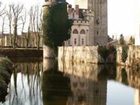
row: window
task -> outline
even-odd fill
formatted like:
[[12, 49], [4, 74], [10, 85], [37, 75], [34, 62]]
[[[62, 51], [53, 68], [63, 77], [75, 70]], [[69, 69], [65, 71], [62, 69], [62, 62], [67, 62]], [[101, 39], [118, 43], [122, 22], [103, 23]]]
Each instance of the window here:
[[80, 32], [80, 34], [85, 34], [85, 30], [83, 28]]
[[77, 43], [76, 37], [74, 40], [74, 45], [78, 44]]
[[76, 29], [74, 29], [73, 32], [73, 34], [78, 34], [78, 30]]
[[84, 39], [82, 39], [82, 45], [84, 45]]
[[99, 34], [98, 30], [97, 32], [97, 36]]

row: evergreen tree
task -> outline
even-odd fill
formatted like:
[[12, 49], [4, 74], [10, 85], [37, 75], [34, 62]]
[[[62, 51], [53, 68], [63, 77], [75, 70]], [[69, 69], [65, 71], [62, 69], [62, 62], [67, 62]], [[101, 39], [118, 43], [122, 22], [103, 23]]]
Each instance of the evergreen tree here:
[[119, 43], [120, 45], [124, 45], [125, 43], [124, 37], [122, 33], [120, 36]]
[[43, 15], [43, 22], [42, 26], [43, 30], [43, 34], [44, 44], [50, 47], [54, 47], [56, 48], [58, 46], [62, 45], [64, 40], [66, 40], [70, 38], [70, 30], [72, 23], [72, 21], [70, 20], [68, 20], [67, 7], [67, 3], [65, 2], [57, 2], [53, 4], [52, 5], [47, 7], [48, 8], [45, 8]]

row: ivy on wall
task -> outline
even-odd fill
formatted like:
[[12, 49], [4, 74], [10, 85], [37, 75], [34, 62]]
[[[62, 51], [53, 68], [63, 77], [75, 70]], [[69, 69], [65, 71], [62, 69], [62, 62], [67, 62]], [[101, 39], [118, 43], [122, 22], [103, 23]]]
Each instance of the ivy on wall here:
[[127, 59], [128, 55], [128, 46], [127, 45], [123, 45], [122, 48], [122, 60], [124, 63]]
[[111, 46], [99, 46], [98, 48], [98, 52], [103, 59], [104, 61], [104, 63], [116, 63], [116, 48], [115, 47], [110, 45]]
[[49, 6], [45, 8], [43, 15], [43, 22], [42, 26], [43, 30], [43, 40], [45, 41], [43, 41], [45, 45], [47, 45], [51, 47], [56, 47], [62, 45], [64, 40], [66, 40], [70, 38], [70, 29], [72, 24], [72, 20], [68, 20], [67, 8], [67, 4], [65, 3], [57, 3], [55, 4], [54, 4], [49, 7]]

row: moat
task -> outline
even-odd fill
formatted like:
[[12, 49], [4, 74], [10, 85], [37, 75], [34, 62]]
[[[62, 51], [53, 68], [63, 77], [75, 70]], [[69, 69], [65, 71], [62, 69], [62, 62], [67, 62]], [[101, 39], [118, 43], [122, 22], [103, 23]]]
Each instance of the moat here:
[[8, 93], [3, 104], [1, 101], [0, 105], [136, 105], [140, 104], [140, 86], [139, 82], [140, 78], [139, 71], [137, 70], [132, 70], [129, 68], [125, 68], [121, 66], [109, 65], [101, 65], [81, 63], [77, 64], [69, 62], [62, 62], [50, 59], [51, 60], [43, 60], [33, 59], [27, 60], [29, 59], [23, 59], [21, 60], [14, 60], [15, 68], [8, 86]]

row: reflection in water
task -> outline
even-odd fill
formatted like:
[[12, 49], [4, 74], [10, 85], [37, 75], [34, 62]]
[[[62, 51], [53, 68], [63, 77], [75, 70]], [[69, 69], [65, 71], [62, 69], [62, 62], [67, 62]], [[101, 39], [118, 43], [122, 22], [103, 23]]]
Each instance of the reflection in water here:
[[[43, 73], [43, 78], [42, 89], [43, 101], [43, 105], [66, 105], [68, 97], [70, 94], [71, 93], [70, 88], [70, 81], [68, 77], [64, 77], [64, 76], [62, 72], [58, 71], [57, 63], [53, 63], [54, 65], [54, 67], [49, 65], [48, 64], [50, 64], [49, 62], [51, 61], [47, 59], [46, 59], [45, 63], [46, 62], [45, 68], [46, 68]], [[49, 66], [47, 67], [47, 66], [47, 65]]]
[[1, 105], [42, 105], [41, 96], [41, 89], [40, 85], [41, 83], [40, 79], [41, 81], [40, 71], [42, 71], [42, 62], [19, 62], [21, 63], [16, 62], [15, 64], [14, 62], [15, 67], [15, 70], [13, 74], [12, 73], [11, 81], [9, 85], [9, 93], [6, 98], [6, 100], [4, 104], [0, 104]]
[[[57, 66], [57, 61], [51, 60], [53, 59], [47, 59], [49, 60], [44, 60], [43, 63], [39, 61], [33, 61], [27, 62], [27, 60], [23, 62], [21, 61], [14, 64], [16, 68], [12, 75], [11, 82], [10, 82], [8, 91], [9, 91], [4, 104], [0, 103], [0, 105], [126, 105], [119, 100], [119, 104], [115, 104], [118, 98], [122, 100], [128, 99], [132, 100], [131, 104], [130, 101], [126, 100], [127, 104], [128, 105], [138, 105], [140, 104], [140, 72], [138, 69], [128, 68], [117, 66], [117, 67], [110, 65], [109, 67], [108, 65], [104, 66], [103, 65], [87, 64], [83, 63], [77, 64], [69, 62], [60, 62], [59, 60], [59, 69]], [[131, 97], [127, 98], [128, 96], [128, 91]], [[134, 104], [132, 102], [133, 97], [135, 102]], [[132, 93], [134, 87], [135, 91], [133, 92]], [[125, 93], [127, 94], [122, 94]], [[109, 97], [111, 96], [112, 98]], [[109, 104], [112, 103], [114, 104]]]
[[135, 88], [135, 95], [134, 99], [135, 103], [134, 105], [140, 105], [140, 70], [135, 69], [130, 67], [123, 67], [119, 66], [121, 67], [117, 67], [117, 75], [116, 80], [122, 83], [132, 87]]
[[69, 63], [64, 66], [61, 64], [59, 64], [59, 68], [65, 73], [65, 75], [69, 76], [71, 84], [72, 96], [69, 98], [68, 103], [67, 105], [106, 105], [107, 91], [107, 79], [105, 75], [102, 73], [106, 73], [103, 71], [103, 67], [101, 66], [89, 64], [71, 64]]
[[4, 58], [0, 57], [0, 102], [4, 102], [5, 100], [5, 98], [8, 93], [7, 91], [8, 85], [10, 81], [11, 76], [13, 69], [13, 65], [11, 61], [7, 58]]

